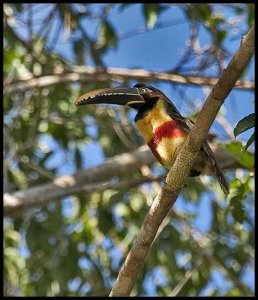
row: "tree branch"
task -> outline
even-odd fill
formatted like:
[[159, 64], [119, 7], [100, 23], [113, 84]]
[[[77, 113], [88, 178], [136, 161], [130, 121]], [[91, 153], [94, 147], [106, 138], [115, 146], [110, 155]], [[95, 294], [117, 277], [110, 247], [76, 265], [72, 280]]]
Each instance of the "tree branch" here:
[[[71, 176], [59, 176], [50, 183], [39, 185], [25, 190], [12, 193], [4, 193], [4, 215], [10, 215], [20, 213], [26, 209], [33, 207], [45, 205], [51, 201], [77, 193], [98, 191], [102, 191], [103, 187], [108, 188], [121, 189], [125, 183], [130, 184], [130, 182], [119, 182], [112, 186], [104, 182], [107, 181], [112, 177], [122, 175], [130, 170], [132, 172], [139, 169], [143, 166], [152, 165], [155, 159], [147, 146], [145, 145], [132, 152], [120, 154], [112, 158], [108, 159], [102, 164], [96, 167], [81, 171]], [[212, 148], [218, 161], [223, 169], [232, 169], [242, 167], [226, 149], [213, 145]], [[144, 183], [139, 180], [137, 185]], [[44, 174], [49, 177], [48, 173]], [[40, 173], [44, 172], [40, 169]]]
[[169, 295], [171, 297], [175, 297], [179, 294], [182, 289], [190, 279], [192, 276], [194, 271], [198, 269], [203, 262], [203, 259], [200, 259], [196, 264], [192, 270], [187, 270], [184, 275], [180, 280], [176, 286], [171, 292]]
[[211, 125], [224, 101], [249, 62], [254, 52], [254, 27], [252, 27], [248, 33], [243, 39], [238, 51], [232, 59], [228, 66], [223, 72], [218, 82], [206, 100], [202, 109], [197, 118], [196, 122], [188, 136], [173, 166], [170, 170], [168, 174], [164, 185], [154, 200], [146, 216], [142, 226], [128, 255], [119, 273], [116, 281], [111, 291], [110, 296], [129, 296], [132, 289], [160, 225], [174, 203], [187, 178], [191, 168], [195, 160], [199, 150], [208, 132]]
[[[213, 86], [218, 82], [218, 78], [211, 77], [191, 76], [175, 74], [171, 74], [163, 72], [153, 72], [142, 69], [131, 69], [109, 68], [106, 70], [102, 70], [98, 68], [87, 66], [74, 66], [71, 72], [63, 71], [57, 74], [53, 74], [39, 77], [35, 77], [32, 75], [28, 78], [16, 81], [12, 83], [4, 83], [4, 94], [7, 95], [17, 92], [23, 92], [30, 89], [37, 88], [41, 88], [61, 83], [72, 82], [87, 82], [91, 81], [96, 82], [110, 82], [110, 80], [114, 81], [125, 82], [129, 80], [154, 81], [163, 81], [181, 84], [203, 85], [208, 86]], [[241, 89], [254, 89], [254, 83], [249, 81], [245, 81], [237, 80], [235, 87]]]
[[[51, 183], [44, 184], [11, 194], [4, 194], [4, 212], [6, 216], [21, 209], [27, 207], [35, 206], [39, 204], [46, 203], [52, 200], [73, 194], [76, 190], [77, 193], [84, 191], [83, 185], [97, 182], [102, 182], [116, 176], [122, 175], [131, 171], [137, 170], [142, 166], [146, 164], [149, 165], [155, 161], [154, 157], [152, 156], [146, 146], [143, 146], [132, 152], [120, 154], [108, 159], [101, 165], [86, 170], [82, 170], [71, 176], [62, 176], [58, 177]], [[99, 186], [95, 186], [95, 190], [99, 188]]]
[[[163, 176], [156, 176], [152, 177], [143, 177], [138, 179], [128, 180], [116, 182], [101, 182], [89, 184], [79, 185], [74, 184], [67, 189], [63, 188], [62, 197], [83, 193], [84, 195], [91, 193], [95, 191], [101, 192], [110, 189], [115, 189], [119, 190], [132, 188], [141, 184], [149, 182], [157, 181], [161, 180]], [[15, 193], [12, 195], [6, 193], [4, 198], [5, 204], [5, 214], [9, 215], [18, 213], [23, 210], [29, 208], [33, 206], [45, 205], [54, 199], [51, 197], [31, 197], [32, 192], [37, 192], [30, 189], [30, 191], [24, 191]], [[61, 181], [59, 177], [59, 186], [65, 185], [73, 180], [72, 179], [71, 176], [63, 176]], [[30, 199], [29, 197], [25, 195], [29, 195]]]

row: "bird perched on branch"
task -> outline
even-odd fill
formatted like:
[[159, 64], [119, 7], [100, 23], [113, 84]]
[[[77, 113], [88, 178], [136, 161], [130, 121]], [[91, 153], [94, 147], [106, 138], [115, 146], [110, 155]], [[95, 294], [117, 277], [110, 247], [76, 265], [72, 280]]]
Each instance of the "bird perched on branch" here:
[[[107, 88], [95, 90], [82, 95], [76, 101], [76, 106], [92, 104], [113, 104], [127, 106], [136, 109], [137, 113], [135, 117], [135, 122], [137, 127], [143, 136], [147, 144], [154, 155], [163, 166], [170, 168], [175, 161], [181, 147], [194, 123], [192, 120], [183, 117], [166, 95], [158, 89], [144, 84], [137, 84], [132, 88]], [[201, 147], [194, 164], [188, 176], [194, 177], [201, 174], [214, 175], [216, 176], [221, 187], [225, 194], [229, 194], [229, 189], [224, 176], [217, 163], [214, 155], [206, 139]]]

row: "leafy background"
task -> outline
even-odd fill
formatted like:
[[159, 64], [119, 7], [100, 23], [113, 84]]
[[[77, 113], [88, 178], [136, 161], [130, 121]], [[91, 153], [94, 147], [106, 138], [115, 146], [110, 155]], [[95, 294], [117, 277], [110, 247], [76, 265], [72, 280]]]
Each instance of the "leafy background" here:
[[[76, 66], [90, 66], [97, 72], [105, 72], [107, 67], [126, 68], [137, 68], [174, 74], [218, 77], [238, 48], [240, 40], [254, 22], [254, 4], [44, 4], [10, 4], [4, 3], [4, 192], [9, 194], [31, 187], [50, 182], [57, 176], [73, 174], [80, 170], [95, 166], [104, 162], [106, 158], [125, 152], [130, 152], [143, 144], [143, 140], [135, 128], [133, 122], [134, 112], [125, 108], [105, 106], [93, 106], [77, 109], [73, 102], [82, 93], [97, 88], [124, 85], [131, 86], [138, 81], [117, 76], [101, 80], [94, 76], [64, 82], [61, 75], [56, 82], [50, 81], [44, 85], [30, 87], [26, 80], [57, 74], [76, 73]], [[132, 295], [150, 296], [245, 296], [254, 294], [254, 189], [253, 170], [254, 162], [252, 129], [254, 125], [254, 95], [252, 89], [234, 89], [228, 98], [211, 130], [216, 136], [216, 142], [233, 155], [242, 167], [229, 170], [225, 173], [230, 183], [231, 195], [226, 200], [215, 179], [206, 177], [188, 180], [187, 187], [178, 198], [170, 221], [155, 243], [147, 258]], [[87, 194], [81, 193], [53, 201], [44, 206], [39, 205], [4, 217], [4, 296], [79, 296], [108, 295], [125, 256], [129, 250], [153, 198], [162, 182], [151, 182], [125, 189], [108, 189]], [[183, 114], [194, 118], [210, 89], [206, 86], [183, 85], [154, 79], [146, 81], [164, 91], [173, 101]], [[115, 180], [137, 179], [144, 175], [159, 175], [166, 171], [157, 163], [139, 170], [116, 176]], [[254, 81], [253, 60], [240, 80]], [[25, 82], [24, 89], [16, 89], [20, 84]]]

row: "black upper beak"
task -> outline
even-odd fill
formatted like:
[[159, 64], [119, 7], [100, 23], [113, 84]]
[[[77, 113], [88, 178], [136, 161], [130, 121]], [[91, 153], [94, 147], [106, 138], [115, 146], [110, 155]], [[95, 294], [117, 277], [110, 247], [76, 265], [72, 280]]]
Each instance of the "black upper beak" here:
[[139, 94], [139, 92], [138, 88], [103, 88], [105, 89], [100, 89], [92, 91], [82, 95], [77, 99], [75, 103], [77, 106], [91, 104], [102, 104], [100, 103], [109, 104], [113, 104], [126, 106], [130, 106], [130, 104], [145, 103], [145, 101], [143, 97]]

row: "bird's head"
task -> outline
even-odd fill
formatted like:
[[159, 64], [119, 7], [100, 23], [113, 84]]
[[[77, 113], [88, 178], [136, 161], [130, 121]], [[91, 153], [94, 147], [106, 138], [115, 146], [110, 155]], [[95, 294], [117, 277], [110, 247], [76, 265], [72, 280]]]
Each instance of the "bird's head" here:
[[141, 110], [145, 110], [153, 106], [156, 102], [158, 98], [163, 98], [166, 102], [167, 98], [160, 90], [148, 85], [144, 84], [137, 83], [133, 88], [107, 88], [95, 90], [89, 92], [82, 95], [77, 99], [75, 104], [78, 106], [82, 105], [95, 104], [113, 104], [131, 107], [139, 111]]

